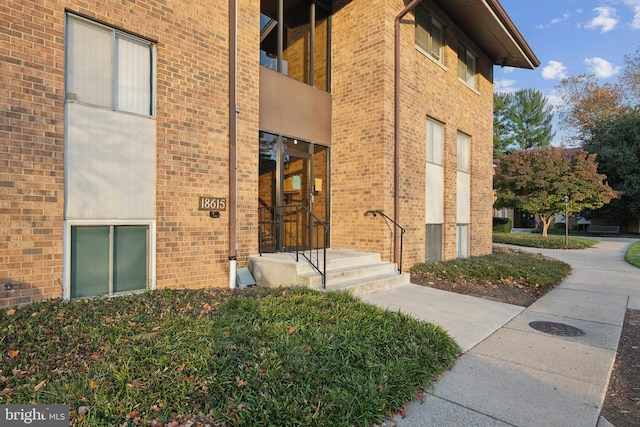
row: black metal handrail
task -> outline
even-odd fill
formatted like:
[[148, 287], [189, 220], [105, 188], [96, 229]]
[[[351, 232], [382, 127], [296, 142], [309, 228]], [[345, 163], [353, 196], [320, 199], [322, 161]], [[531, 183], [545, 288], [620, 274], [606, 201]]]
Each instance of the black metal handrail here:
[[[298, 262], [300, 253], [321, 276], [323, 289], [326, 289], [326, 253], [328, 241], [329, 225], [322, 221], [307, 208], [301, 205], [291, 206], [268, 206], [259, 208], [259, 226], [258, 230], [259, 238], [259, 253], [261, 257], [264, 252], [296, 252], [296, 262]], [[320, 243], [320, 233], [322, 233], [322, 242]], [[314, 258], [313, 253], [314, 249], [316, 253]], [[320, 250], [322, 250], [322, 259], [321, 257]]]
[[[298, 254], [300, 253], [321, 276], [323, 289], [326, 289], [326, 253], [328, 237], [329, 225], [322, 221], [307, 208], [304, 206], [300, 206], [301, 212], [306, 213], [308, 217], [309, 231], [309, 237], [307, 247], [300, 250], [296, 250], [296, 261], [298, 261]], [[315, 263], [313, 259], [314, 243], [313, 235], [315, 230], [316, 236], [315, 242], [319, 244], [319, 237], [318, 233], [321, 228], [322, 230], [322, 265], [320, 265], [320, 246], [316, 245], [315, 249], [316, 255]], [[308, 249], [309, 255], [306, 254]]]
[[392, 223], [396, 227], [401, 230], [400, 241], [400, 258], [399, 260], [398, 271], [400, 275], [402, 272], [402, 268], [403, 246], [403, 236], [406, 230], [395, 221], [384, 213], [382, 210], [369, 210], [364, 213], [365, 216], [372, 215], [375, 217], [378, 215], [380, 215], [384, 218]]

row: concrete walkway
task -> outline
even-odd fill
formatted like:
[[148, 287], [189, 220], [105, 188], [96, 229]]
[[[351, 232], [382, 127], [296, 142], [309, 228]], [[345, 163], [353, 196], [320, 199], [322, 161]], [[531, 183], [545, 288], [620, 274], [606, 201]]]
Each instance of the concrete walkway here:
[[[447, 372], [436, 382], [423, 403], [411, 402], [407, 408], [407, 417], [392, 420], [399, 426], [445, 426], [600, 427], [612, 425], [599, 416], [615, 358], [617, 346], [627, 308], [640, 309], [640, 270], [624, 262], [624, 253], [635, 240], [622, 238], [602, 238], [596, 247], [584, 250], [544, 250], [532, 248], [520, 248], [562, 260], [572, 266], [572, 274], [560, 285], [526, 309], [520, 307], [413, 285], [406, 285], [387, 291], [364, 295], [362, 300], [382, 307], [405, 312], [442, 326], [457, 340], [465, 352], [451, 371]], [[580, 336], [559, 336], [538, 331], [528, 324], [534, 321], [554, 322], [580, 329], [584, 334]]]

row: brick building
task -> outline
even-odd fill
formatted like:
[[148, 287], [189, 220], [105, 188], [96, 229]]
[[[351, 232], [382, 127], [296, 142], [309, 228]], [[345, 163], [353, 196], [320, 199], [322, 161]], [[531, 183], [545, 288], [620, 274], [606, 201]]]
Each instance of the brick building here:
[[[534, 68], [540, 63], [496, 0], [313, 0], [239, 0], [219, 1], [141, 0], [40, 0], [5, 2], [0, 8], [0, 281], [0, 306], [17, 305], [52, 297], [72, 298], [158, 288], [229, 286], [234, 268], [246, 266], [261, 244], [273, 250], [287, 250], [292, 233], [290, 215], [272, 206], [304, 206], [330, 227], [326, 238], [328, 247], [376, 252], [389, 261], [398, 259], [397, 232], [382, 219], [363, 216], [367, 210], [381, 210], [405, 228], [404, 265], [426, 260], [485, 254], [491, 251], [493, 65]], [[270, 229], [259, 223], [259, 208], [270, 215]], [[324, 244], [324, 236], [312, 244]]]

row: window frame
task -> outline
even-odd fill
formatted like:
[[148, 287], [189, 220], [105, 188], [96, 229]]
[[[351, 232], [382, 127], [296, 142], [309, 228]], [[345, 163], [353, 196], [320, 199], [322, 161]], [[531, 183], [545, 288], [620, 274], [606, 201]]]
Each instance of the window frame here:
[[[478, 60], [478, 56], [462, 42], [458, 42], [458, 78], [460, 82], [477, 91], [477, 80], [478, 68], [477, 64]], [[470, 64], [470, 59], [472, 59], [473, 64]]]
[[[72, 102], [129, 114], [133, 114], [145, 117], [155, 118], [156, 112], [157, 70], [157, 43], [153, 41], [73, 13], [67, 12], [65, 16], [64, 45], [65, 70], [64, 85], [64, 99], [66, 104]], [[71, 62], [70, 57], [72, 53], [69, 47], [70, 40], [69, 25], [70, 20], [80, 21], [89, 26], [94, 26], [98, 29], [106, 30], [111, 33], [111, 47], [112, 75], [111, 100], [110, 105], [97, 104], [76, 99], [77, 95], [73, 96], [69, 91], [71, 74], [68, 68]], [[120, 71], [119, 40], [131, 43], [148, 48], [149, 78], [149, 100], [148, 111], [144, 113], [122, 109], [119, 103], [121, 84]]]
[[[443, 22], [436, 17], [423, 6], [418, 6], [415, 10], [414, 14], [415, 18], [415, 44], [417, 49], [439, 64], [444, 66], [445, 46], [445, 26]], [[434, 52], [434, 40], [433, 27], [439, 27], [440, 32], [440, 36], [438, 52]], [[419, 39], [420, 31], [423, 31], [427, 36], [427, 40], [424, 41]], [[424, 28], [420, 23], [419, 14], [426, 22], [428, 28]]]
[[[127, 291], [120, 293], [111, 293], [112, 289], [110, 286], [110, 293], [102, 296], [110, 296], [129, 293], [143, 292], [146, 290], [155, 290], [156, 286], [156, 220], [66, 220], [64, 227], [64, 240], [65, 244], [63, 274], [63, 295], [65, 300], [71, 300], [71, 267], [72, 253], [71, 231], [72, 227], [90, 227], [100, 226], [104, 227], [111, 226], [115, 227], [124, 226], [148, 226], [147, 239], [147, 281], [145, 289], [133, 291]], [[110, 253], [110, 258], [114, 254]]]

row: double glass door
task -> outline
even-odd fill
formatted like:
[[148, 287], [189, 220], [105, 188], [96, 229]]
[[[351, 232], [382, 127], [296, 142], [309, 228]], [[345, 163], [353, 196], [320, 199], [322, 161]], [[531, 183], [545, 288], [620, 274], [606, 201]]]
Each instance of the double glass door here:
[[290, 251], [304, 247], [322, 247], [324, 243], [324, 234], [317, 223], [309, 220], [309, 215], [305, 213], [305, 208], [321, 221], [328, 224], [328, 184], [327, 180], [328, 156], [328, 148], [315, 144], [260, 131], [259, 199], [260, 211], [260, 242], [263, 252]]

